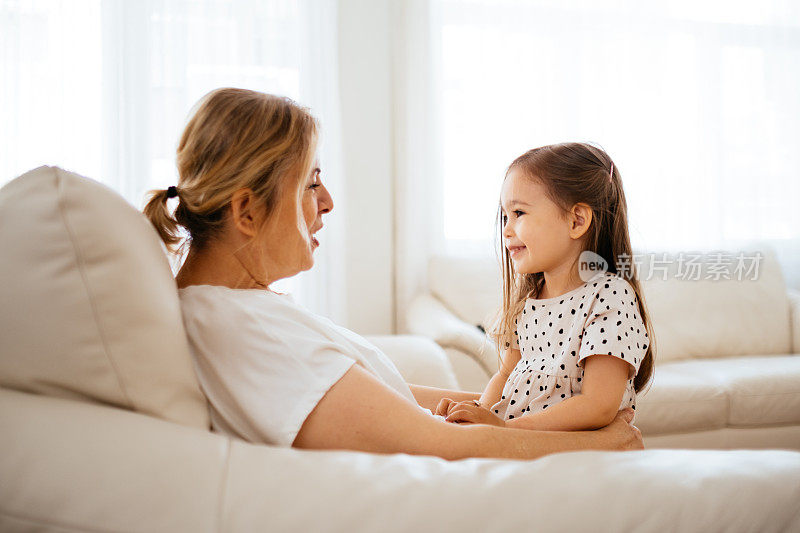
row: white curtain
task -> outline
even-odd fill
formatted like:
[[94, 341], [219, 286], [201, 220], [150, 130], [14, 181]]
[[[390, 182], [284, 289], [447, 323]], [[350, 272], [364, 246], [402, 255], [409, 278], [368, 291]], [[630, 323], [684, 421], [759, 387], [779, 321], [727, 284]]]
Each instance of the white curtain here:
[[800, 3], [784, 0], [756, 2], [707, 0], [661, 2], [573, 0], [412, 0], [404, 12], [416, 10], [414, 16], [397, 17], [395, 89], [398, 101], [396, 166], [399, 192], [397, 210], [398, 316], [404, 316], [408, 299], [424, 287], [427, 258], [433, 254], [494, 255], [496, 209], [505, 168], [517, 156], [533, 147], [564, 141], [593, 141], [605, 148], [618, 165], [626, 191], [634, 248], [656, 250], [734, 249], [749, 240], [769, 241], [778, 250], [789, 284], [800, 286], [800, 168], [795, 161], [800, 139]]
[[[58, 165], [108, 184], [139, 209], [147, 190], [176, 184], [175, 152], [181, 132], [194, 103], [206, 92], [222, 86], [240, 87], [289, 96], [310, 108], [322, 123], [323, 143], [320, 155], [324, 179], [335, 198], [340, 185], [340, 165], [336, 29], [336, 4], [334, 0], [260, 0], [231, 2], [224, 0], [0, 0], [0, 125], [0, 185], [30, 169], [43, 164]], [[324, 245], [317, 250], [317, 268], [277, 286], [292, 293], [309, 308], [337, 319], [339, 297], [335, 292], [342, 267], [329, 253], [343, 237], [334, 219], [320, 235]]]
[[442, 74], [443, 174], [440, 185], [444, 193], [443, 234], [450, 250], [485, 249], [491, 237], [499, 190], [506, 166], [517, 156], [532, 147], [564, 141], [593, 141], [602, 145], [617, 162], [626, 189], [634, 245], [650, 248], [687, 249], [753, 239], [800, 239], [800, 170], [794, 159], [800, 140], [800, 4], [783, 0], [756, 2], [699, 0], [666, 2], [610, 1], [505, 1], [439, 0]]

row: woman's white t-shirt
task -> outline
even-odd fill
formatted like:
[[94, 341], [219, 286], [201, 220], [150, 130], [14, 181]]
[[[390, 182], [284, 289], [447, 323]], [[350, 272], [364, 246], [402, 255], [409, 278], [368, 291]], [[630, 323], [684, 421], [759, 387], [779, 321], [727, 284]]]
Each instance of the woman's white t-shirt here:
[[194, 285], [179, 289], [183, 318], [201, 387], [210, 402], [212, 429], [253, 442], [291, 446], [304, 421], [329, 389], [356, 363], [414, 404], [418, 406], [410, 389], [390, 359], [377, 348], [362, 337], [296, 304], [290, 296], [259, 289], [233, 289], [221, 286]]

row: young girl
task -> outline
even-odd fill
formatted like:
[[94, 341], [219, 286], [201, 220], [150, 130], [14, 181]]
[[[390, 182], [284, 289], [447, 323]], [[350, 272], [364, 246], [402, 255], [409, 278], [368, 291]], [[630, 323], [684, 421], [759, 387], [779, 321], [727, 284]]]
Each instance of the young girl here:
[[[451, 403], [445, 406], [449, 422], [468, 422], [540, 430], [586, 430], [607, 426], [620, 408], [635, 407], [637, 394], [650, 379], [653, 368], [652, 329], [632, 259], [625, 200], [619, 172], [605, 151], [587, 144], [567, 143], [536, 148], [522, 155], [510, 165], [502, 188], [499, 221], [502, 246], [504, 293], [502, 309], [491, 335], [503, 353], [499, 371], [492, 377], [479, 401]], [[608, 271], [582, 269], [579, 260], [583, 255], [605, 260]]]

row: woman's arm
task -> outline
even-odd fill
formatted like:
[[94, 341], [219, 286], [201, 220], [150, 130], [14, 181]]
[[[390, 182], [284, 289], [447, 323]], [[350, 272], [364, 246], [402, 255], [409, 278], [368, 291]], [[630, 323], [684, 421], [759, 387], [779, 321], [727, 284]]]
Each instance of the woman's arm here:
[[368, 372], [355, 365], [330, 389], [306, 419], [292, 445], [299, 448], [354, 450], [378, 453], [402, 453], [436, 456], [451, 460], [473, 457], [532, 459], [556, 452], [587, 449], [608, 450], [642, 449], [641, 433], [627, 422], [633, 417], [631, 411], [622, 411], [612, 424], [602, 430], [589, 432], [542, 432], [504, 428], [482, 425], [459, 425], [446, 423], [423, 412], [395, 391], [387, 387]]
[[564, 400], [535, 413], [527, 414], [518, 418], [506, 421], [505, 426], [511, 428], [556, 431], [588, 430], [601, 428], [607, 425], [614, 419], [626, 388], [626, 384], [632, 365], [617, 357], [605, 355], [593, 355], [584, 360], [584, 373], [582, 390], [580, 394]]

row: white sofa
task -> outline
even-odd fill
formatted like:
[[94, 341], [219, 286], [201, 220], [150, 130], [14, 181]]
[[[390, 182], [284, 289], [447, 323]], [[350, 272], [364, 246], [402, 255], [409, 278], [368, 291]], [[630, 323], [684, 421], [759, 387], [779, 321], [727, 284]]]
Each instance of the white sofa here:
[[[196, 381], [181, 320], [175, 285], [155, 232], [141, 215], [108, 188], [57, 168], [39, 167], [0, 189], [0, 494], [0, 531], [117, 531], [136, 532], [505, 530], [706, 531], [723, 530], [782, 531], [800, 529], [800, 453], [785, 450], [584, 452], [554, 454], [535, 461], [471, 460], [448, 462], [438, 458], [339, 451], [306, 451], [247, 443], [210, 432], [207, 405]], [[454, 378], [443, 352], [424, 338], [378, 338], [408, 379], [447, 382]]]
[[[786, 287], [775, 255], [766, 243], [756, 243], [725, 258], [711, 252], [694, 254], [704, 266], [699, 273], [679, 271], [679, 254], [634, 254], [642, 264], [643, 288], [655, 330], [656, 360], [653, 383], [638, 399], [635, 424], [641, 429], [646, 447], [687, 448], [783, 448], [800, 450], [800, 295]], [[464, 258], [437, 256], [430, 261], [428, 273], [429, 291], [412, 300], [407, 318], [410, 333], [430, 337], [446, 350], [460, 388], [481, 391], [497, 368], [497, 350], [477, 326], [488, 327], [493, 311], [500, 305], [501, 286], [498, 261], [492, 259]], [[758, 266], [758, 271], [734, 271], [740, 256], [746, 267]]]

